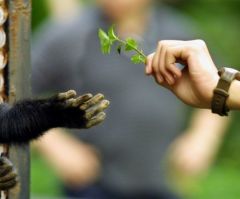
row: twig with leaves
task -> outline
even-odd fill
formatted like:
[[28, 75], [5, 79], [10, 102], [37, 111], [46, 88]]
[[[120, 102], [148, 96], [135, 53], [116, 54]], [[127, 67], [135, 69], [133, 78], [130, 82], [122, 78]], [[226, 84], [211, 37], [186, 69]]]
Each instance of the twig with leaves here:
[[128, 38], [125, 40], [119, 38], [116, 34], [114, 30], [114, 26], [111, 26], [108, 31], [109, 32], [106, 32], [101, 29], [99, 29], [98, 35], [100, 40], [101, 48], [103, 54], [110, 54], [112, 47], [116, 42], [117, 44], [117, 51], [120, 55], [122, 51], [123, 48], [126, 52], [130, 52], [131, 51], [136, 53], [131, 57], [131, 61], [135, 64], [146, 63], [147, 57], [143, 52], [143, 50], [141, 49], [139, 49], [139, 45], [136, 40], [135, 40], [132, 38]]

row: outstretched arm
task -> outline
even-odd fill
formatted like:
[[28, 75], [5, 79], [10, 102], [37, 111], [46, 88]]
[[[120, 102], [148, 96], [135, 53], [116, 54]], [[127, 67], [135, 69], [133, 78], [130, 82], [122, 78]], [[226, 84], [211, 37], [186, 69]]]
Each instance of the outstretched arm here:
[[230, 118], [224, 118], [217, 115], [212, 114], [210, 110], [197, 110], [193, 115], [191, 119], [189, 127], [185, 131], [185, 133], [179, 136], [174, 142], [171, 147], [170, 154], [170, 158], [169, 158], [172, 171], [175, 171], [180, 180], [179, 182], [185, 177], [196, 177], [205, 173], [209, 168], [213, 162], [222, 142], [227, 131], [226, 130], [230, 121]]
[[90, 93], [83, 96], [76, 97], [76, 91], [67, 91], [69, 92], [59, 94], [53, 97], [41, 100], [27, 100], [16, 103], [15, 105], [11, 107], [7, 104], [2, 104], [0, 107], [0, 143], [12, 143], [17, 144], [26, 143], [41, 136], [46, 130], [57, 127], [74, 128], [89, 128], [98, 124], [102, 122], [105, 118], [105, 113], [102, 111], [107, 108], [109, 104], [109, 101], [105, 100], [103, 95], [99, 94], [93, 97]]
[[[155, 53], [149, 55], [146, 70], [147, 75], [153, 75], [157, 83], [169, 89], [186, 104], [196, 107], [203, 108], [210, 108], [214, 90], [218, 82], [219, 78], [216, 67], [210, 55], [207, 47], [204, 41], [199, 40], [189, 41], [181, 41], [168, 40], [164, 41], [160, 41], [157, 49]], [[234, 81], [231, 86], [229, 93], [230, 95], [227, 101], [227, 104], [230, 109], [236, 109], [240, 110], [240, 81]], [[182, 71], [176, 67], [176, 63], [184, 63], [187, 67]], [[240, 80], [238, 75], [238, 80]]]

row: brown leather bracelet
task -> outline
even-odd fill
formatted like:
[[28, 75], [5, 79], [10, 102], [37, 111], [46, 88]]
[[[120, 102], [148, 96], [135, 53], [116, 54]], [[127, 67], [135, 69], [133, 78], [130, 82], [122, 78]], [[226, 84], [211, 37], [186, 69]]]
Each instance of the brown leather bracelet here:
[[212, 101], [211, 108], [212, 106], [212, 112], [220, 115], [221, 116], [227, 116], [229, 111], [230, 111], [226, 104], [226, 102], [229, 96], [229, 89], [233, 80], [238, 79], [236, 80], [240, 80], [240, 72], [236, 70], [229, 68], [223, 68], [219, 70], [219, 74], [220, 78], [216, 88], [214, 90], [214, 95]]

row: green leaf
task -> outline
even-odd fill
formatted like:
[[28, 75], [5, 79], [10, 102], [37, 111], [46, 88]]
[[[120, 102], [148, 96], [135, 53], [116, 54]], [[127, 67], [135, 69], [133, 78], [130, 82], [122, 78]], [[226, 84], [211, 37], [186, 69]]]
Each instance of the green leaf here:
[[106, 32], [105, 32], [101, 29], [99, 29], [98, 35], [100, 40], [101, 48], [103, 54], [109, 54], [111, 51], [111, 47], [112, 43], [109, 37]]
[[115, 25], [113, 25], [109, 28], [108, 33], [108, 35], [111, 40], [114, 41], [118, 39], [115, 33], [114, 29]]
[[127, 38], [126, 40], [126, 44], [125, 49], [126, 51], [130, 51], [134, 50], [138, 48], [138, 44], [135, 40], [131, 38]]
[[133, 55], [131, 58], [131, 60], [134, 64], [138, 64], [143, 63], [145, 64], [146, 60], [147, 59], [143, 56], [139, 54], [135, 54], [137, 55]]
[[106, 44], [102, 46], [102, 50], [103, 54], [110, 54], [111, 50], [111, 44], [110, 43], [106, 43]]
[[120, 56], [122, 49], [122, 45], [120, 45], [117, 47], [117, 51]]
[[101, 29], [99, 29], [98, 34], [99, 38], [101, 42], [102, 43], [103, 43], [107, 40], [109, 40], [109, 37], [106, 32]]
[[139, 49], [139, 45], [138, 44], [134, 39], [130, 38], [128, 38], [125, 40], [120, 39], [115, 33], [114, 29], [114, 25], [109, 28], [108, 32], [106, 32], [101, 29], [99, 29], [98, 35], [100, 40], [101, 48], [103, 54], [109, 54], [111, 51], [112, 46], [116, 43], [118, 44], [117, 49], [117, 51], [120, 55], [124, 47], [125, 47], [124, 51], [135, 51], [137, 54], [131, 57], [131, 61], [136, 64], [143, 63], [147, 62], [146, 61], [146, 57], [141, 49]]

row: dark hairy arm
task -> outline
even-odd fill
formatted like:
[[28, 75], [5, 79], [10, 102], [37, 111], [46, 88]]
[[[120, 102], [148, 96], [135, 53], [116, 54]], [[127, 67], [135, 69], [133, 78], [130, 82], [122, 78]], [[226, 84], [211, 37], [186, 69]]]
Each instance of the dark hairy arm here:
[[[80, 129], [92, 127], [104, 121], [106, 115], [103, 111], [109, 106], [109, 101], [105, 100], [103, 94], [98, 94], [94, 96], [92, 94], [88, 94], [78, 97], [75, 91], [69, 91], [64, 93], [60, 93], [50, 98], [37, 100], [26, 100], [18, 102], [12, 106], [5, 104], [0, 104], [0, 144], [24, 144], [41, 136], [48, 130], [55, 127], [74, 128], [78, 128]], [[0, 190], [7, 190], [13, 188], [17, 183], [17, 174], [11, 161], [6, 158], [0, 156]]]
[[69, 91], [46, 99], [34, 100], [27, 100], [21, 101], [12, 106], [12, 107], [7, 104], [0, 105], [0, 143], [5, 144], [24, 144], [41, 136], [49, 129], [58, 127], [69, 128], [76, 128], [80, 129], [89, 128], [98, 124], [104, 120], [106, 115], [103, 111], [109, 106], [109, 101], [104, 100], [104, 96], [100, 94], [93, 96], [89, 94], [77, 97], [75, 91]]

